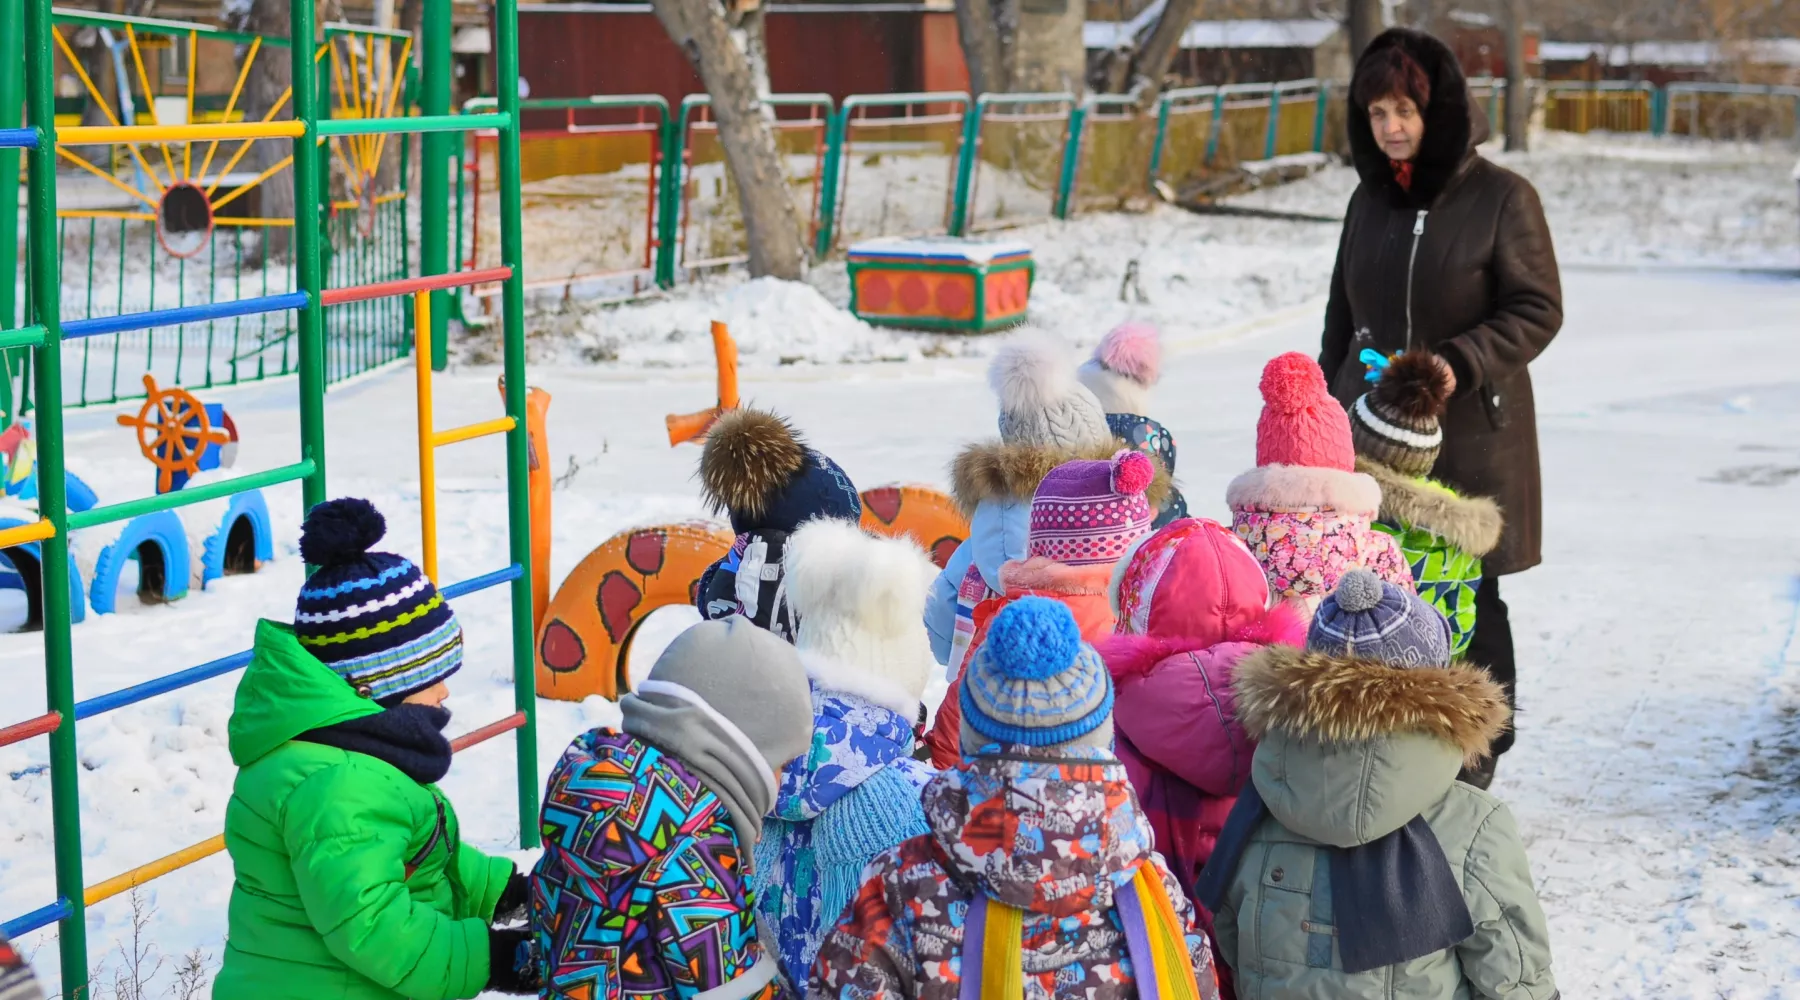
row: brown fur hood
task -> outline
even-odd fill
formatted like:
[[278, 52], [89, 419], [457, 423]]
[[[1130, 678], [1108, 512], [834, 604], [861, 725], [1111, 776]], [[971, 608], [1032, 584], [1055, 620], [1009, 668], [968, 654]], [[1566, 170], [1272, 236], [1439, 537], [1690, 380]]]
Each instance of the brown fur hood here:
[[1233, 683], [1237, 714], [1252, 739], [1261, 740], [1271, 729], [1333, 743], [1363, 741], [1397, 733], [1415, 733], [1433, 737], [1458, 748], [1467, 764], [1477, 761], [1507, 724], [1508, 712], [1501, 688], [1481, 668], [1460, 664], [1439, 668], [1397, 668], [1367, 659], [1335, 656], [1277, 645], [1251, 652], [1237, 667]]
[[1432, 532], [1460, 550], [1478, 558], [1487, 556], [1499, 544], [1505, 520], [1497, 503], [1487, 497], [1465, 497], [1426, 481], [1406, 476], [1387, 466], [1358, 457], [1356, 465], [1357, 471], [1367, 474], [1378, 482], [1382, 490], [1381, 517]]
[[[979, 505], [987, 501], [1029, 503], [1043, 478], [1059, 465], [1075, 460], [1108, 460], [1119, 450], [1130, 450], [1130, 445], [1116, 437], [1110, 443], [1094, 448], [1073, 449], [990, 441], [971, 444], [958, 454], [951, 466], [952, 495], [965, 516], [972, 516]], [[1159, 509], [1171, 493], [1172, 480], [1168, 470], [1152, 456], [1157, 473], [1145, 496], [1152, 509]]]

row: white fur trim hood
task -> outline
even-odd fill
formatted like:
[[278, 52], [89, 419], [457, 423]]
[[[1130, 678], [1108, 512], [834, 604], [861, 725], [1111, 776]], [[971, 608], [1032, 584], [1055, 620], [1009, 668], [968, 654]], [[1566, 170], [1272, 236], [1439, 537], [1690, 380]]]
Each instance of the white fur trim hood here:
[[925, 598], [938, 570], [910, 539], [873, 536], [848, 523], [823, 519], [808, 522], [791, 536], [784, 556], [786, 599], [799, 622], [795, 643], [810, 676], [823, 689], [859, 695], [912, 718], [936, 663], [923, 622]]
[[1275, 464], [1252, 469], [1233, 480], [1227, 489], [1227, 505], [1235, 510], [1254, 507], [1271, 510], [1330, 509], [1344, 513], [1372, 518], [1379, 514], [1382, 496], [1381, 488], [1374, 478], [1366, 474], [1319, 467], [1291, 466]]

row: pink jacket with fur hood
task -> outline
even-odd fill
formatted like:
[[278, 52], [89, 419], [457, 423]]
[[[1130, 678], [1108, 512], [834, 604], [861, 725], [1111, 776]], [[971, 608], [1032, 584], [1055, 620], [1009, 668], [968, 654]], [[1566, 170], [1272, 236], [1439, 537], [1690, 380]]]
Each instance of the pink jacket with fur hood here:
[[1155, 844], [1189, 894], [1248, 775], [1255, 746], [1237, 720], [1231, 685], [1237, 662], [1256, 649], [1277, 642], [1303, 647], [1306, 633], [1305, 615], [1285, 603], [1268, 610], [1268, 590], [1260, 567], [1228, 529], [1212, 520], [1181, 518], [1162, 528], [1115, 565], [1108, 593], [1117, 614], [1118, 634], [1097, 646], [1115, 681], [1115, 746], [1155, 832]]
[[1302, 600], [1310, 611], [1334, 588], [1342, 575], [1352, 569], [1365, 568], [1411, 592], [1415, 589], [1411, 573], [1393, 537], [1372, 528], [1381, 504], [1381, 487], [1367, 474], [1331, 468], [1270, 464], [1243, 473], [1228, 486], [1227, 499], [1235, 535], [1243, 541], [1262, 568], [1273, 597]]

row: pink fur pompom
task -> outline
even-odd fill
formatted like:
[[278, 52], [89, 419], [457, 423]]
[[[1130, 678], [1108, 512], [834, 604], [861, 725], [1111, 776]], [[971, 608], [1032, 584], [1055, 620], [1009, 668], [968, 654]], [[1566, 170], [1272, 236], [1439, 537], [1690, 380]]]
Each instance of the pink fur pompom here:
[[1141, 452], [1130, 450], [1121, 450], [1112, 458], [1112, 486], [1115, 492], [1126, 495], [1142, 494], [1148, 489], [1154, 479], [1155, 469], [1149, 458]]
[[1159, 331], [1154, 325], [1144, 321], [1133, 320], [1121, 323], [1106, 334], [1095, 349], [1094, 357], [1103, 367], [1146, 387], [1154, 386], [1160, 379], [1161, 346]]
[[1260, 390], [1266, 407], [1278, 413], [1289, 414], [1301, 412], [1329, 398], [1329, 392], [1322, 370], [1313, 358], [1298, 352], [1288, 352], [1275, 357], [1265, 367], [1260, 380]]

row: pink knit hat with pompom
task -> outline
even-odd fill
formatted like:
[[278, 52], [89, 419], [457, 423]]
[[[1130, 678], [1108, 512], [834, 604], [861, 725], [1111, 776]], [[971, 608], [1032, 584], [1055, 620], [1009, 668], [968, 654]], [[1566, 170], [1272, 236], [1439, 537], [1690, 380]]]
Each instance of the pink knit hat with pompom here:
[[1045, 557], [1067, 565], [1109, 564], [1120, 558], [1135, 541], [1149, 531], [1154, 515], [1145, 495], [1155, 475], [1155, 467], [1145, 454], [1132, 450], [1120, 450], [1109, 460], [1075, 460], [1056, 467], [1041, 482], [1032, 499], [1027, 557]]
[[1312, 358], [1295, 351], [1276, 356], [1264, 368], [1259, 385], [1264, 404], [1257, 428], [1257, 466], [1290, 465], [1354, 471], [1355, 456], [1347, 414], [1330, 394], [1322, 370]]
[[1105, 335], [1095, 349], [1093, 355], [1080, 369], [1080, 379], [1100, 400], [1107, 412], [1145, 415], [1148, 409], [1148, 390], [1159, 382], [1162, 351], [1159, 332], [1154, 325], [1144, 321], [1130, 320], [1119, 324]]

